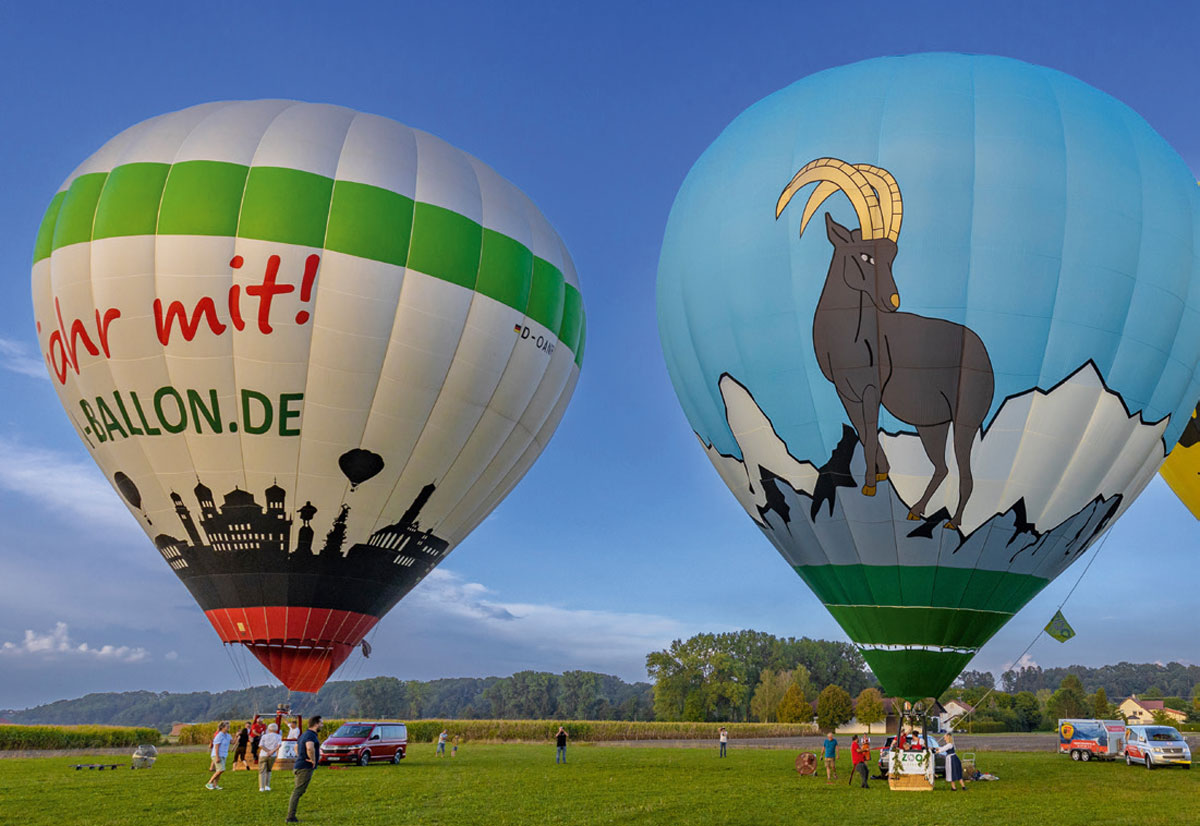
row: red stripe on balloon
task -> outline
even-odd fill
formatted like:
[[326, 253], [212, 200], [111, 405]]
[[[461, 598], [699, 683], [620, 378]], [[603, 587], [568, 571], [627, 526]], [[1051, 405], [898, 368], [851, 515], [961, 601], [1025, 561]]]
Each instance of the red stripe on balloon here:
[[362, 613], [332, 609], [279, 606], [249, 606], [242, 608], [208, 610], [206, 615], [223, 642], [244, 644], [289, 690], [316, 692], [361, 642], [380, 618]]

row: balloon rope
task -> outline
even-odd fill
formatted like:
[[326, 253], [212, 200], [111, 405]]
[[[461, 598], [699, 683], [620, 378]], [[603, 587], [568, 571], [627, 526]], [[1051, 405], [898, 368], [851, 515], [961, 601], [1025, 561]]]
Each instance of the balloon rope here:
[[233, 643], [223, 643], [223, 647], [233, 669], [238, 678], [238, 681], [242, 689], [248, 688], [247, 681], [241, 671], [237, 662], [230, 649]]
[[[1111, 527], [1104, 534], [1093, 555], [1070, 590], [1058, 606], [1056, 613], [1062, 609], [1075, 591], [1103, 548], [1111, 534]], [[971, 711], [964, 715], [956, 721], [960, 723], [969, 719], [982, 705], [984, 700], [997, 689], [994, 682], [992, 687], [977, 701]], [[1014, 666], [1018, 665], [1023, 657], [1028, 653], [1045, 632], [1046, 628], [1042, 627], [1022, 652], [1013, 662]]]

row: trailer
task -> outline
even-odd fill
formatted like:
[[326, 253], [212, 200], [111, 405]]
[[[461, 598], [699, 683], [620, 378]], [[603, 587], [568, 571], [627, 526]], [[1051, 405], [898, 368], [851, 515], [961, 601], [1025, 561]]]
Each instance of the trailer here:
[[1120, 758], [1124, 755], [1124, 750], [1126, 731], [1125, 722], [1118, 720], [1081, 719], [1062, 719], [1058, 720], [1059, 753], [1069, 754], [1074, 761], [1087, 762], [1094, 759], [1113, 760]]

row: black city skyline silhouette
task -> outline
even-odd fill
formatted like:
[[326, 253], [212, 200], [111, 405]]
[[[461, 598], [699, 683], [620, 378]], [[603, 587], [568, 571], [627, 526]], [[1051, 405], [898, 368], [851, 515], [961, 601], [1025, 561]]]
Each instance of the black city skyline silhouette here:
[[[264, 491], [265, 507], [249, 492], [237, 487], [225, 494], [219, 506], [210, 488], [198, 479], [193, 492], [198, 508], [195, 516], [178, 491], [169, 494], [186, 538], [160, 533], [154, 539], [155, 546], [204, 609], [285, 605], [331, 608], [381, 615], [417, 584], [448, 553], [450, 543], [419, 524], [419, 515], [437, 488], [433, 482], [425, 485], [398, 521], [383, 527], [344, 551], [352, 507], [343, 501], [318, 548], [312, 523], [319, 511], [309, 500], [292, 512], [286, 507], [287, 491], [275, 482]], [[344, 455], [340, 467], [347, 472], [347, 459], [360, 460], [365, 453], [371, 458], [370, 474], [346, 472], [352, 483], [351, 491], [383, 468], [382, 458], [358, 448]], [[293, 512], [301, 522], [292, 547]]]

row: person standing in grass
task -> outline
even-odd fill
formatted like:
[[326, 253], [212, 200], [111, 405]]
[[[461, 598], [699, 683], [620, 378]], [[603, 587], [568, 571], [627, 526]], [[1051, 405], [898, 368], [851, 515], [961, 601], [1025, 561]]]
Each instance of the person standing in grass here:
[[565, 764], [566, 760], [566, 751], [568, 735], [564, 727], [560, 725], [556, 737], [556, 764], [561, 762]]
[[246, 723], [239, 732], [237, 736], [235, 753], [234, 754], [234, 771], [238, 770], [238, 764], [242, 763], [242, 768], [246, 768], [247, 749], [250, 741], [250, 724]]
[[229, 731], [230, 722], [224, 721], [219, 724], [218, 732], [213, 737], [211, 748], [211, 756], [210, 769], [213, 773], [205, 787], [209, 790], [221, 790], [218, 781], [225, 770], [231, 738]]
[[719, 730], [719, 757], [723, 758], [726, 756], [728, 737], [727, 729], [723, 726]]
[[834, 737], [834, 733], [830, 730], [824, 743], [824, 761], [827, 777], [827, 783], [830, 783], [838, 777], [836, 773], [836, 762], [838, 743]]
[[320, 742], [317, 734], [322, 726], [322, 719], [319, 714], [310, 719], [308, 729], [301, 735], [297, 745], [297, 757], [294, 764], [295, 785], [290, 800], [286, 822], [292, 823], [299, 822], [296, 813], [299, 800], [305, 794], [319, 759]]
[[446, 744], [448, 737], [448, 733], [446, 729], [443, 729], [439, 735], [437, 744], [436, 755], [438, 757], [445, 757], [445, 752]]
[[271, 775], [282, 741], [278, 725], [271, 723], [264, 734], [259, 739], [259, 750], [257, 754], [259, 779], [259, 791], [271, 791], [270, 784]]
[[949, 783], [951, 790], [966, 790], [961, 760], [956, 753], [952, 734], [947, 734], [943, 744], [938, 750], [945, 758], [945, 778]]
[[852, 756], [852, 772], [850, 783], [853, 784], [854, 774], [861, 775], [861, 788], [868, 789], [869, 740], [860, 744], [859, 737], [856, 733], [852, 738], [851, 752]]
[[452, 758], [456, 757], [459, 745], [460, 737], [459, 735], [454, 735], [452, 747], [451, 756]]

